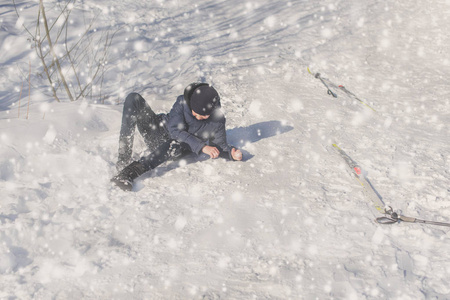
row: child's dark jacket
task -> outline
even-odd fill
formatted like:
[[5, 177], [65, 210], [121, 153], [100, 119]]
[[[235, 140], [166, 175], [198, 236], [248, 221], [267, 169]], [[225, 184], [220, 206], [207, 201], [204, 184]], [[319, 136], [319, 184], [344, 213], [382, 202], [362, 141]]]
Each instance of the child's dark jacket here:
[[177, 99], [171, 110], [168, 114], [163, 116], [166, 128], [171, 138], [179, 142], [188, 144], [193, 153], [200, 154], [204, 146], [208, 145], [217, 147], [221, 153], [221, 156], [231, 159], [231, 146], [227, 143], [225, 126], [226, 120], [224, 115], [220, 108], [220, 102], [219, 102], [209, 118], [205, 120], [198, 120], [193, 116], [188, 100], [187, 102], [182, 94]]

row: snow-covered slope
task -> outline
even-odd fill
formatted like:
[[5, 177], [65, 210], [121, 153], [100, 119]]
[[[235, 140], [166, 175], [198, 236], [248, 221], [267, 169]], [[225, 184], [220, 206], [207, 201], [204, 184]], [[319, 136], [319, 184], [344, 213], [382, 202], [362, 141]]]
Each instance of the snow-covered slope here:
[[[101, 11], [101, 19], [119, 30], [114, 38], [103, 89], [110, 97], [104, 104], [94, 99], [55, 103], [35, 75], [39, 66], [11, 3], [0, 5], [1, 44], [0, 71], [0, 298], [37, 299], [352, 299], [448, 299], [450, 295], [449, 237], [447, 228], [403, 223], [386, 226], [373, 222], [378, 215], [331, 145], [336, 142], [361, 165], [384, 202], [408, 216], [450, 223], [450, 153], [449, 54], [450, 2], [442, 0], [392, 1], [328, 1], [185, 1], [113, 1], [84, 1], [85, 13]], [[128, 92], [140, 92], [157, 112], [167, 111], [186, 85], [194, 81], [212, 82], [220, 93], [227, 118], [229, 142], [244, 149], [245, 162], [187, 159], [166, 164], [140, 178], [133, 192], [126, 193], [110, 187], [109, 180], [114, 174], [122, 103]], [[374, 112], [337, 90], [338, 98], [329, 97], [323, 84], [307, 72], [307, 67], [337, 84], [342, 84], [378, 111]], [[18, 2], [25, 23], [36, 15], [37, 1]], [[28, 108], [28, 64], [33, 65], [30, 104]], [[135, 157], [146, 148], [138, 136]], [[23, 80], [24, 84], [19, 114], [19, 96]], [[86, 16], [74, 15], [76, 21]]]

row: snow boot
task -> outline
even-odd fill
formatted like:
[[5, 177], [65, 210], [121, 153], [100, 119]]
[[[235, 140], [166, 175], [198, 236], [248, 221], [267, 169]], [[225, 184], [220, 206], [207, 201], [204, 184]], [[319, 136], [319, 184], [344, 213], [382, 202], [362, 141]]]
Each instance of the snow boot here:
[[134, 161], [123, 169], [124, 170], [120, 171], [118, 175], [114, 176], [111, 180], [111, 182], [120, 188], [125, 191], [131, 191], [133, 186], [133, 181], [138, 177], [147, 171], [143, 164], [137, 161]]

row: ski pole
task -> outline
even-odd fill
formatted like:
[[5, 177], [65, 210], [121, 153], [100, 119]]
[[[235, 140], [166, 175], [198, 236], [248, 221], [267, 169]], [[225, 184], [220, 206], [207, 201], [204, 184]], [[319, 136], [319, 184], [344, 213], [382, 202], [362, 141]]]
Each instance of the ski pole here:
[[320, 80], [327, 89], [327, 93], [330, 95], [331, 95], [335, 98], [337, 98], [337, 94], [334, 93], [324, 81], [321, 76], [320, 73], [313, 74], [310, 70], [311, 69], [307, 68], [308, 72], [316, 78]]

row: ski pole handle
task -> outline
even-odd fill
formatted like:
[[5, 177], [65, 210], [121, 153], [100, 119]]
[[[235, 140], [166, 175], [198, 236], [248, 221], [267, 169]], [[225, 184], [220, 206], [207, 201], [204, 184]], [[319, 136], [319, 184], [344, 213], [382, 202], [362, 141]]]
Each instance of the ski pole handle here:
[[327, 92], [330, 96], [331, 95], [335, 98], [337, 98], [337, 95], [334, 93], [333, 93], [329, 88]]
[[389, 224], [394, 224], [398, 222], [398, 219], [396, 219], [388, 217], [384, 216], [386, 217], [379, 217], [374, 220], [379, 224], [384, 224], [382, 225]]

